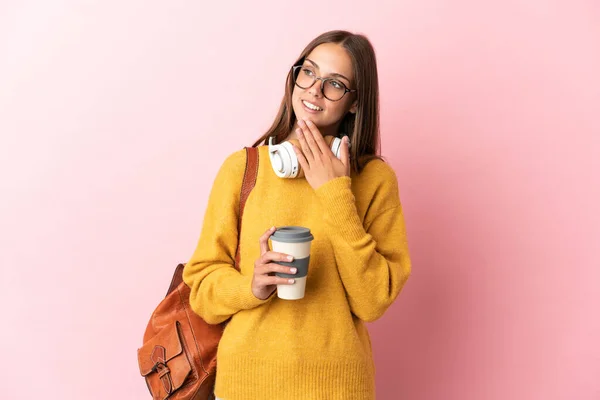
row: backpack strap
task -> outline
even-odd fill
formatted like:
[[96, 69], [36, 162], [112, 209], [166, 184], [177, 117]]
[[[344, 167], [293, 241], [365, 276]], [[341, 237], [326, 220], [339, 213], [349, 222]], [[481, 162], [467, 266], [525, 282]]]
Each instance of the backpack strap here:
[[240, 268], [240, 238], [242, 226], [242, 218], [246, 202], [249, 195], [256, 183], [258, 172], [259, 159], [258, 148], [254, 147], [245, 147], [247, 156], [246, 159], [246, 167], [243, 180], [240, 196], [238, 226], [238, 242], [235, 259], [235, 267], [239, 272]]

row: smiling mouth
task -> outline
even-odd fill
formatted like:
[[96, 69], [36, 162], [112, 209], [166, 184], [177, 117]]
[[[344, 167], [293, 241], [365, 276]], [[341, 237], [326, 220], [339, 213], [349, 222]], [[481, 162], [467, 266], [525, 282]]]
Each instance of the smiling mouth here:
[[307, 101], [303, 100], [302, 101], [303, 105], [308, 108], [314, 111], [323, 111], [323, 109], [322, 108], [315, 105]]

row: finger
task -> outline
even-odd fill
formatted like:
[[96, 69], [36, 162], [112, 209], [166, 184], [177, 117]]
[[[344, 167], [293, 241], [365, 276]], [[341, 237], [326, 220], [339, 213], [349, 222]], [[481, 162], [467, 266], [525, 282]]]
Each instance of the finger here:
[[271, 227], [259, 238], [260, 250], [260, 254], [262, 255], [268, 252], [269, 252], [269, 246], [268, 241], [269, 239], [275, 231], [276, 229], [275, 227]]
[[306, 172], [309, 168], [308, 162], [300, 149], [294, 145], [293, 144], [293, 148], [299, 162], [301, 168]]
[[287, 255], [287, 254], [270, 251], [268, 251], [261, 256], [259, 260], [260, 260], [260, 264], [266, 264], [272, 262], [289, 262], [293, 261], [293, 256]]
[[302, 128], [298, 128], [296, 131], [301, 148], [304, 155], [308, 164], [311, 165], [314, 160], [314, 157], [309, 145], [307, 141], [307, 139]]
[[275, 263], [270, 263], [266, 264], [262, 264], [255, 268], [254, 275], [273, 275], [276, 273], [292, 274], [292, 275], [297, 273], [297, 268], [283, 265]]
[[[323, 153], [318, 145], [314, 136], [315, 135], [308, 125], [311, 121], [306, 122], [302, 120], [299, 120], [299, 124], [303, 131], [306, 141], [314, 159], [320, 158]], [[321, 135], [320, 134], [317, 129], [317, 135]]]
[[349, 140], [348, 136], [344, 136], [342, 140], [342, 144], [340, 153], [342, 162], [346, 168], [346, 170], [349, 177], [350, 166], [349, 145]]
[[260, 278], [258, 278], [258, 283], [261, 285], [267, 286], [278, 285], [291, 285], [295, 283], [295, 279], [293, 278], [285, 278], [274, 276], [268, 276], [264, 275]]
[[315, 124], [311, 121], [307, 119], [306, 124], [309, 129], [311, 133], [315, 143], [322, 155], [323, 154], [329, 154], [333, 155], [333, 153], [320, 132]]

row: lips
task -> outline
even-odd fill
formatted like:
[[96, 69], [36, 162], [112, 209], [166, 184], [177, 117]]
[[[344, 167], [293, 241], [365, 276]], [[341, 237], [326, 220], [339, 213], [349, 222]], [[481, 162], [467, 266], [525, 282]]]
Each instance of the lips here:
[[318, 112], [319, 111], [323, 111], [323, 107], [320, 106], [311, 102], [305, 100], [301, 100], [301, 101], [304, 106], [310, 110]]

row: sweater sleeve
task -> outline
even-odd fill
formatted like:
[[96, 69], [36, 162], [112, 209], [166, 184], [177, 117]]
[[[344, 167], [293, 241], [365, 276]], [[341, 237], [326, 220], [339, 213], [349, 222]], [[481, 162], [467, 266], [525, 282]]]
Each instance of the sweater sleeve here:
[[352, 312], [363, 321], [371, 322], [381, 317], [396, 298], [410, 275], [411, 268], [402, 209], [398, 194], [395, 174], [388, 174], [382, 185], [375, 190], [369, 212], [363, 224], [357, 211], [354, 194], [351, 189], [351, 177], [336, 178], [319, 187], [316, 191], [321, 203], [329, 230], [339, 273], [345, 289]]
[[190, 307], [208, 323], [217, 324], [226, 320], [239, 311], [254, 308], [268, 301], [256, 298], [251, 291], [252, 276], [243, 275], [233, 267], [238, 243], [238, 225], [240, 191], [245, 169], [246, 157], [245, 149], [229, 156], [222, 165], [215, 179], [210, 193], [200, 236], [195, 251], [183, 270], [183, 280], [190, 288]]

